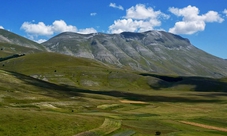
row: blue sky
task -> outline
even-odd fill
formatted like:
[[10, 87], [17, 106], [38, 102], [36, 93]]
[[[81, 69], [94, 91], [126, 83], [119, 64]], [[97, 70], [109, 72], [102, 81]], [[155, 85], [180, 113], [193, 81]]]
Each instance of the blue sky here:
[[198, 0], [123, 0], [75, 0], [34, 0], [30, 1], [26, 0], [0, 0], [1, 5], [0, 12], [0, 27], [35, 41], [42, 42], [62, 32], [69, 31], [81, 33], [83, 34], [100, 32], [107, 33], [119, 33], [124, 31], [141, 32], [151, 30], [161, 30], [177, 34], [189, 39], [193, 45], [209, 53], [219, 57], [227, 59], [227, 36], [226, 32], [227, 28], [227, 7], [226, 0], [208, 0], [202, 2]]

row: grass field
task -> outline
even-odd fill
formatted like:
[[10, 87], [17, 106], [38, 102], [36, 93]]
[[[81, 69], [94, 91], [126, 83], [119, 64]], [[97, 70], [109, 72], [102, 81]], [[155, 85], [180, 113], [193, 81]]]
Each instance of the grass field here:
[[227, 127], [227, 82], [226, 78], [220, 79], [216, 79], [200, 77], [182, 77], [139, 73], [127, 70], [123, 70], [86, 59], [80, 59], [61, 55], [41, 53], [37, 53], [18, 58], [11, 59], [0, 63], [5, 65], [0, 72], [0, 136], [94, 136], [98, 135], [113, 136], [154, 136], [158, 131], [163, 136], [225, 136]]

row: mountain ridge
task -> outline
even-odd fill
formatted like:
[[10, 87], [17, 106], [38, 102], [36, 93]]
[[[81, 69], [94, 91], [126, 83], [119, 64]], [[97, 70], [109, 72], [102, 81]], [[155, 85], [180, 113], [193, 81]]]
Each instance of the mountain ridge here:
[[209, 54], [197, 48], [191, 44], [189, 40], [178, 35], [177, 35], [162, 31], [153, 31], [155, 30], [141, 33], [129, 32], [123, 32], [119, 34], [109, 34], [101, 33], [85, 34], [81, 34], [70, 32], [65, 32], [53, 37], [47, 41], [42, 44], [50, 51], [73, 56], [78, 57], [83, 57], [97, 60], [108, 64], [112, 64], [121, 67], [128, 67], [141, 72], [152, 72], [160, 74], [186, 75], [195, 76], [201, 76], [220, 77], [227, 76], [227, 63], [222, 59]]
[[227, 76], [227, 63], [226, 59], [222, 59], [209, 54], [199, 49], [190, 43], [190, 40], [177, 35], [162, 31], [156, 31], [154, 30], [140, 33], [138, 32], [123, 32], [119, 34], [110, 34], [100, 33], [82, 34], [71, 32], [64, 32], [53, 37], [47, 41], [41, 44], [36, 43], [23, 37], [6, 30], [0, 29], [0, 45], [2, 53], [1, 57], [6, 57], [15, 54], [23, 54], [39, 52], [54, 52], [71, 56], [78, 57], [87, 58], [102, 62], [108, 65], [114, 65], [120, 68], [130, 69], [145, 73], [150, 73], [185, 76], [199, 76], [214, 77], [218, 78]]

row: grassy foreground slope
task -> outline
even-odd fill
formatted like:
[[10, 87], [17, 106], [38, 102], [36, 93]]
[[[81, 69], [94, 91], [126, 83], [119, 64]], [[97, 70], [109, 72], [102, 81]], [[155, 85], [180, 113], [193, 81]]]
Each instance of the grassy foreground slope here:
[[[226, 114], [227, 108], [227, 96], [225, 92], [200, 92], [164, 91], [166, 90], [159, 91], [151, 90], [143, 91], [147, 94], [141, 94], [137, 92], [100, 91], [85, 90], [74, 87], [53, 84], [20, 74], [0, 70], [0, 123], [0, 135], [5, 136], [52, 136], [56, 135], [61, 136], [68, 136], [77, 135], [84, 136], [87, 134], [118, 136], [122, 135], [145, 136], [151, 136], [160, 131], [161, 135], [172, 136], [189, 136], [193, 135], [216, 136], [225, 136], [227, 133], [223, 131], [195, 126], [184, 123], [182, 121], [191, 122], [221, 128], [221, 130], [226, 129], [227, 123], [227, 118]], [[124, 97], [124, 95], [130, 96], [132, 97]], [[140, 99], [144, 97], [147, 99]]]
[[[38, 53], [34, 54], [29, 54], [19, 58], [15, 58], [0, 62], [0, 103], [0, 123], [0, 135], [8, 136], [38, 136], [42, 135], [52, 136], [56, 135], [61, 136], [67, 136], [78, 135], [82, 136], [96, 134], [94, 135], [119, 136], [150, 136], [154, 135], [158, 132], [165, 136], [189, 136], [193, 135], [216, 136], [225, 136], [227, 133], [221, 130], [227, 129], [227, 115], [226, 117], [227, 106], [226, 79], [215, 79], [199, 77], [185, 77], [158, 75], [145, 73], [138, 73], [124, 69], [121, 70], [101, 63], [89, 60], [51, 53]], [[212, 126], [207, 128], [189, 125], [195, 123], [207, 126]], [[222, 129], [219, 130], [212, 129], [217, 127]], [[189, 122], [188, 124], [183, 122]]]
[[[74, 97], [77, 98], [77, 94], [68, 92], [70, 89], [38, 80], [20, 74], [12, 73], [4, 71], [0, 71], [0, 116], [1, 114], [0, 123], [0, 136], [25, 136], [56, 135], [72, 135], [76, 133], [82, 132], [92, 128], [97, 127], [102, 123], [103, 119], [93, 116], [91, 120], [89, 116], [84, 116], [76, 114], [71, 114], [72, 109], [70, 106], [72, 105], [77, 106], [73, 103], [81, 104], [81, 106], [86, 105], [82, 100], [74, 100], [70, 97]], [[52, 103], [58, 103], [64, 107], [64, 109], [57, 107], [53, 106]], [[85, 126], [84, 124], [88, 124], [90, 123], [94, 124]]]

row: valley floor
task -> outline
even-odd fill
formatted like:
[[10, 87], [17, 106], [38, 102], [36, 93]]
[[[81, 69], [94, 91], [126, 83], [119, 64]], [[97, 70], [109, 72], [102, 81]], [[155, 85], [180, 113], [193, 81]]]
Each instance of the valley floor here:
[[[227, 136], [227, 93], [224, 91], [214, 92], [210, 91], [182, 90], [179, 89], [175, 90], [173, 85], [171, 90], [167, 88], [155, 89], [141, 89], [133, 88], [122, 90], [95, 90], [83, 89], [71, 86], [60, 84], [55, 84], [37, 79], [21, 74], [0, 70], [0, 135], [3, 136], [152, 136], [156, 135], [169, 136]], [[223, 78], [221, 86], [227, 81]]]
[[[205, 92], [201, 93], [195, 92], [184, 92], [187, 97], [182, 97], [182, 92], [174, 91], [173, 92], [165, 91], [160, 92], [150, 91], [149, 96], [157, 97], [157, 99], [144, 101], [140, 101], [109, 96], [90, 92], [88, 93], [81, 93], [80, 96], [62, 96], [61, 100], [53, 97], [37, 93], [30, 94], [30, 97], [24, 97], [26, 94], [19, 92], [5, 92], [1, 93], [1, 104], [0, 111], [1, 115], [0, 122], [0, 135], [9, 136], [36, 136], [45, 135], [49, 136], [53, 135], [64, 136], [98, 136], [102, 135], [119, 136], [152, 136], [159, 132], [163, 135], [170, 136], [189, 136], [193, 135], [216, 136], [222, 136], [227, 135], [227, 118], [226, 114], [227, 108], [227, 93], [219, 93]], [[178, 100], [171, 101], [175, 98], [178, 98]], [[18, 96], [23, 96], [22, 98]]]

